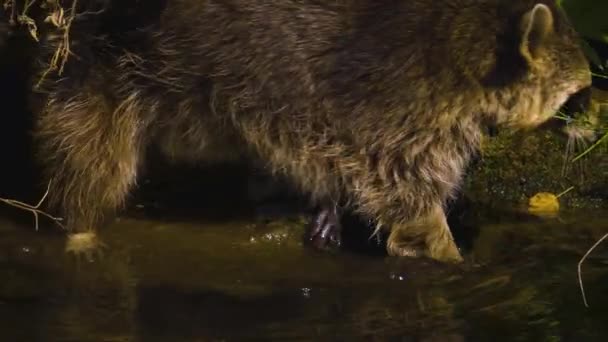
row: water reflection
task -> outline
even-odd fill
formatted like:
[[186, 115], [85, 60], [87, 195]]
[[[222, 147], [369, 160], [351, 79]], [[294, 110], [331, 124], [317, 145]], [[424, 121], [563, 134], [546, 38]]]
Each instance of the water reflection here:
[[608, 222], [596, 213], [556, 220], [516, 219], [499, 223], [479, 222], [479, 231], [467, 256], [467, 265], [456, 267], [425, 261], [400, 260], [346, 251], [336, 254], [317, 253], [303, 247], [301, 241], [303, 224], [301, 219], [277, 219], [270, 222], [185, 223], [122, 219], [103, 232], [103, 239], [110, 246], [101, 261], [79, 263], [63, 254], [63, 236], [49, 231], [36, 232], [11, 218], [0, 220], [0, 335], [4, 341], [198, 341], [258, 338], [276, 340], [341, 340], [350, 339], [424, 341], [540, 340], [602, 340], [608, 337], [606, 324], [608, 297], [605, 288], [608, 278], [606, 248], [600, 248], [585, 266], [584, 277], [591, 308], [583, 308], [576, 278], [576, 263], [590, 245], [606, 231]]

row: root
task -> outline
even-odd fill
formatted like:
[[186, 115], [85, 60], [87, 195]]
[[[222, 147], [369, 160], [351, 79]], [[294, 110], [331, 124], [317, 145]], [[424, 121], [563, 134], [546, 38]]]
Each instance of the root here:
[[59, 75], [61, 75], [68, 58], [71, 53], [69, 35], [71, 25], [76, 15], [77, 0], [73, 0], [69, 15], [65, 17], [65, 10], [59, 5], [58, 0], [47, 0], [48, 6], [51, 6], [49, 13], [44, 22], [51, 23], [59, 30], [63, 32], [63, 39], [58, 45], [57, 49], [53, 55], [46, 71], [42, 74], [41, 78], [36, 85], [38, 89], [48, 74], [53, 71], [57, 71]]
[[28, 15], [28, 11], [32, 5], [38, 1], [44, 1], [40, 6], [46, 9], [48, 14], [44, 21], [53, 25], [56, 29], [62, 33], [62, 39], [59, 43], [56, 50], [50, 60], [48, 68], [43, 73], [36, 85], [38, 89], [48, 74], [56, 71], [60, 76], [63, 72], [64, 68], [69, 56], [71, 55], [69, 35], [72, 23], [76, 16], [76, 7], [79, 0], [73, 0], [68, 12], [59, 4], [60, 0], [24, 0], [24, 4], [21, 13], [17, 13], [18, 10], [14, 0], [4, 0], [4, 5], [5, 9], [11, 8], [11, 12], [10, 25], [23, 25], [27, 27], [30, 34], [34, 40], [38, 42], [38, 28], [34, 19]]
[[582, 265], [590, 253], [601, 243], [606, 239], [608, 238], [608, 234], [605, 234], [602, 238], [597, 241], [585, 254], [581, 259], [578, 264], [578, 278], [581, 292], [583, 300], [585, 307], [589, 307], [586, 297], [583, 284], [582, 277], [582, 270], [581, 272]]
[[17, 200], [0, 198], [0, 202], [3, 202], [11, 206], [21, 209], [29, 211], [34, 215], [35, 225], [35, 230], [38, 231], [39, 225], [39, 219], [38, 215], [41, 215], [50, 219], [56, 223], [59, 226], [64, 229], [65, 229], [64, 225], [61, 222], [63, 218], [55, 217], [39, 209], [42, 204], [47, 197], [49, 193], [51, 182], [49, 182], [48, 186], [46, 191], [38, 203], [34, 206], [28, 204]]
[[28, 12], [30, 8], [37, 0], [25, 0], [24, 2], [23, 9], [21, 13], [17, 13], [17, 9], [15, 5], [15, 0], [5, 0], [4, 5], [5, 10], [9, 8], [11, 9], [11, 15], [9, 21], [10, 26], [14, 26], [18, 24], [25, 25], [28, 29], [32, 38], [38, 42], [37, 26], [35, 22], [32, 18], [28, 16]]

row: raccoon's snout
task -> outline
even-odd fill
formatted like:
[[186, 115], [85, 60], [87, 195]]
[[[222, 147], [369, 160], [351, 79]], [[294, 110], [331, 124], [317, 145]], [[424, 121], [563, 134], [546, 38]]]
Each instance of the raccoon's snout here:
[[584, 113], [590, 110], [591, 104], [591, 96], [592, 94], [590, 86], [587, 86], [570, 96], [562, 108], [562, 111], [566, 116], [574, 118], [581, 113]]

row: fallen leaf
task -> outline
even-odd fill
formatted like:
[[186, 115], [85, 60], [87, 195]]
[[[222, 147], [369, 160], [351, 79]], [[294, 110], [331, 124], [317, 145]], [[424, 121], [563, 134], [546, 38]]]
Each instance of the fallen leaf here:
[[540, 216], [555, 216], [559, 211], [559, 202], [558, 198], [555, 194], [546, 192], [541, 192], [536, 194], [529, 199], [528, 207], [528, 211], [533, 214]]

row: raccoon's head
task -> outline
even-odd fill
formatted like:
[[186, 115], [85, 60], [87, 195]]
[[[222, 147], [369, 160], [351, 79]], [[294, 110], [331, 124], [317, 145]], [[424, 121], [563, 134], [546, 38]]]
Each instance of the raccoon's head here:
[[553, 117], [570, 96], [591, 85], [591, 74], [588, 62], [580, 46], [578, 35], [570, 24], [562, 10], [550, 2], [534, 4], [530, 1], [521, 1], [529, 4], [528, 8], [516, 16], [516, 21], [511, 23], [516, 37], [511, 46], [512, 56], [511, 62], [517, 65], [507, 70], [514, 73], [509, 83], [495, 91], [494, 96], [499, 103], [499, 110], [495, 118], [497, 125], [518, 128], [535, 128]]

